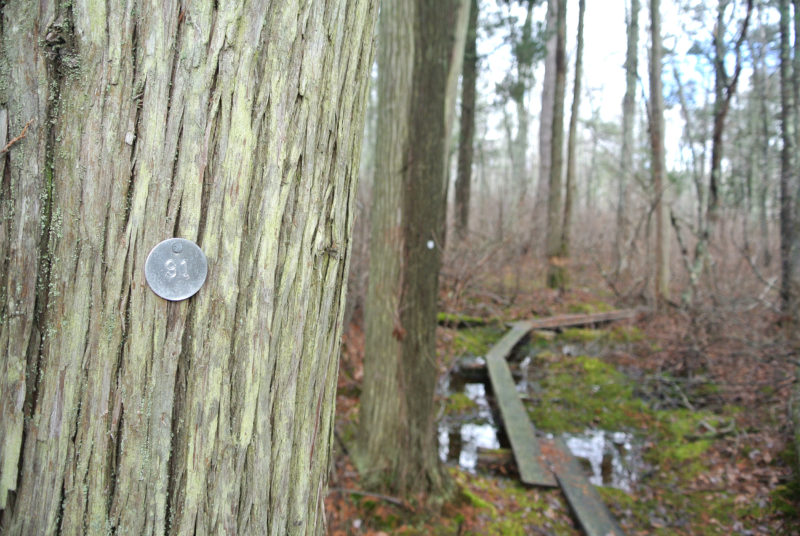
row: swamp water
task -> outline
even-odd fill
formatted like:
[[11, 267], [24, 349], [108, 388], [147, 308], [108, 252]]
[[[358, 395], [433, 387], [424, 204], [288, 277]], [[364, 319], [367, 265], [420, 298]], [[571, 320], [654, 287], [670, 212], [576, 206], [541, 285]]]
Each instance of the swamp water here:
[[[456, 393], [464, 394], [472, 403], [461, 411], [450, 412], [441, 418], [438, 425], [439, 455], [443, 462], [455, 464], [466, 470], [475, 473], [477, 469], [480, 449], [510, 448], [504, 432], [498, 425], [499, 419], [492, 401], [491, 388], [486, 381], [476, 381], [474, 377], [466, 378], [455, 371], [441, 385], [441, 392], [449, 397]], [[643, 467], [641, 443], [629, 432], [588, 429], [579, 434], [560, 434], [562, 439], [584, 468], [591, 484], [611, 487], [631, 492], [638, 480]], [[515, 375], [518, 391], [523, 396], [527, 395], [532, 386], [528, 379], [525, 361], [519, 365], [521, 374]], [[552, 433], [545, 436], [552, 438]]]

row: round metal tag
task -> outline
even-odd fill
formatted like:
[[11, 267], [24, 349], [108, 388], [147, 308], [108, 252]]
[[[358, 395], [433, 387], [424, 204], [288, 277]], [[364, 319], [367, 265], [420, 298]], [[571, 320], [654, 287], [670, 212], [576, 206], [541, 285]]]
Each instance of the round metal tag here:
[[201, 249], [192, 241], [180, 238], [172, 238], [163, 241], [154, 247], [149, 254], [145, 263], [145, 275], [148, 284], [155, 294], [167, 300], [176, 301], [187, 299], [196, 293], [203, 285], [207, 276], [207, 260]]

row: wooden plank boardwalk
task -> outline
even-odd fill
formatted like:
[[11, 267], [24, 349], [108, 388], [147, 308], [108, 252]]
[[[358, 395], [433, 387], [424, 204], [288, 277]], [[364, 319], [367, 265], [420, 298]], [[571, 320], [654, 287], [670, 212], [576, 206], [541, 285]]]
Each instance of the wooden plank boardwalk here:
[[486, 355], [488, 373], [506, 433], [509, 438], [521, 480], [524, 484], [547, 487], [560, 486], [572, 510], [587, 536], [620, 536], [624, 534], [584, 474], [582, 469], [563, 442], [559, 439], [540, 442], [536, 436], [535, 430], [521, 401], [506, 360], [516, 345], [533, 330], [582, 325], [631, 318], [635, 311], [614, 311], [593, 315], [570, 315], [512, 323], [512, 328]]
[[601, 313], [583, 314], [568, 314], [530, 320], [531, 329], [554, 329], [558, 328], [583, 326], [597, 323], [623, 320], [633, 318], [638, 311], [631, 309], [619, 310]]
[[544, 448], [547, 461], [556, 476], [559, 485], [581, 527], [587, 536], [624, 536], [623, 532], [593, 486], [586, 477], [582, 468], [561, 439], [552, 440], [553, 451], [546, 447]]
[[552, 473], [541, 465], [539, 447], [534, 428], [520, 399], [506, 360], [507, 356], [518, 342], [530, 332], [532, 325], [528, 322], [518, 322], [486, 355], [487, 368], [492, 387], [507, 435], [511, 444], [521, 481], [526, 484], [533, 485], [555, 487], [557, 483]]

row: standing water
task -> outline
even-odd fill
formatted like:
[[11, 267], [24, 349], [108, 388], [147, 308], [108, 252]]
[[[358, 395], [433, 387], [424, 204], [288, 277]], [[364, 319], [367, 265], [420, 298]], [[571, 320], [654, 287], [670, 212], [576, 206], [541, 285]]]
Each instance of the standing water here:
[[[481, 382], [471, 383], [454, 372], [442, 387], [446, 397], [456, 393], [463, 393], [474, 403], [468, 410], [460, 413], [444, 415], [438, 424], [439, 456], [443, 462], [455, 464], [470, 472], [476, 473], [479, 449], [499, 449], [501, 445], [498, 435], [498, 425], [492, 412], [487, 385]], [[642, 469], [641, 446], [632, 434], [626, 432], [589, 429], [579, 434], [565, 434], [561, 436], [574, 456], [581, 462], [591, 483], [595, 485], [612, 487], [631, 492]], [[526, 382], [527, 374], [523, 374], [521, 382]]]

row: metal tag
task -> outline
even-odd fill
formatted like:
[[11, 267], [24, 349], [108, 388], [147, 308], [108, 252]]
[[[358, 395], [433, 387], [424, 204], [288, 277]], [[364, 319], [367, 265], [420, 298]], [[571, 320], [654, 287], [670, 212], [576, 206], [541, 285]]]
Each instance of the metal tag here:
[[196, 293], [203, 285], [207, 276], [207, 260], [203, 252], [194, 242], [181, 238], [172, 238], [163, 241], [154, 247], [149, 254], [145, 263], [145, 275], [148, 284], [155, 294], [167, 300], [176, 301], [187, 299]]

